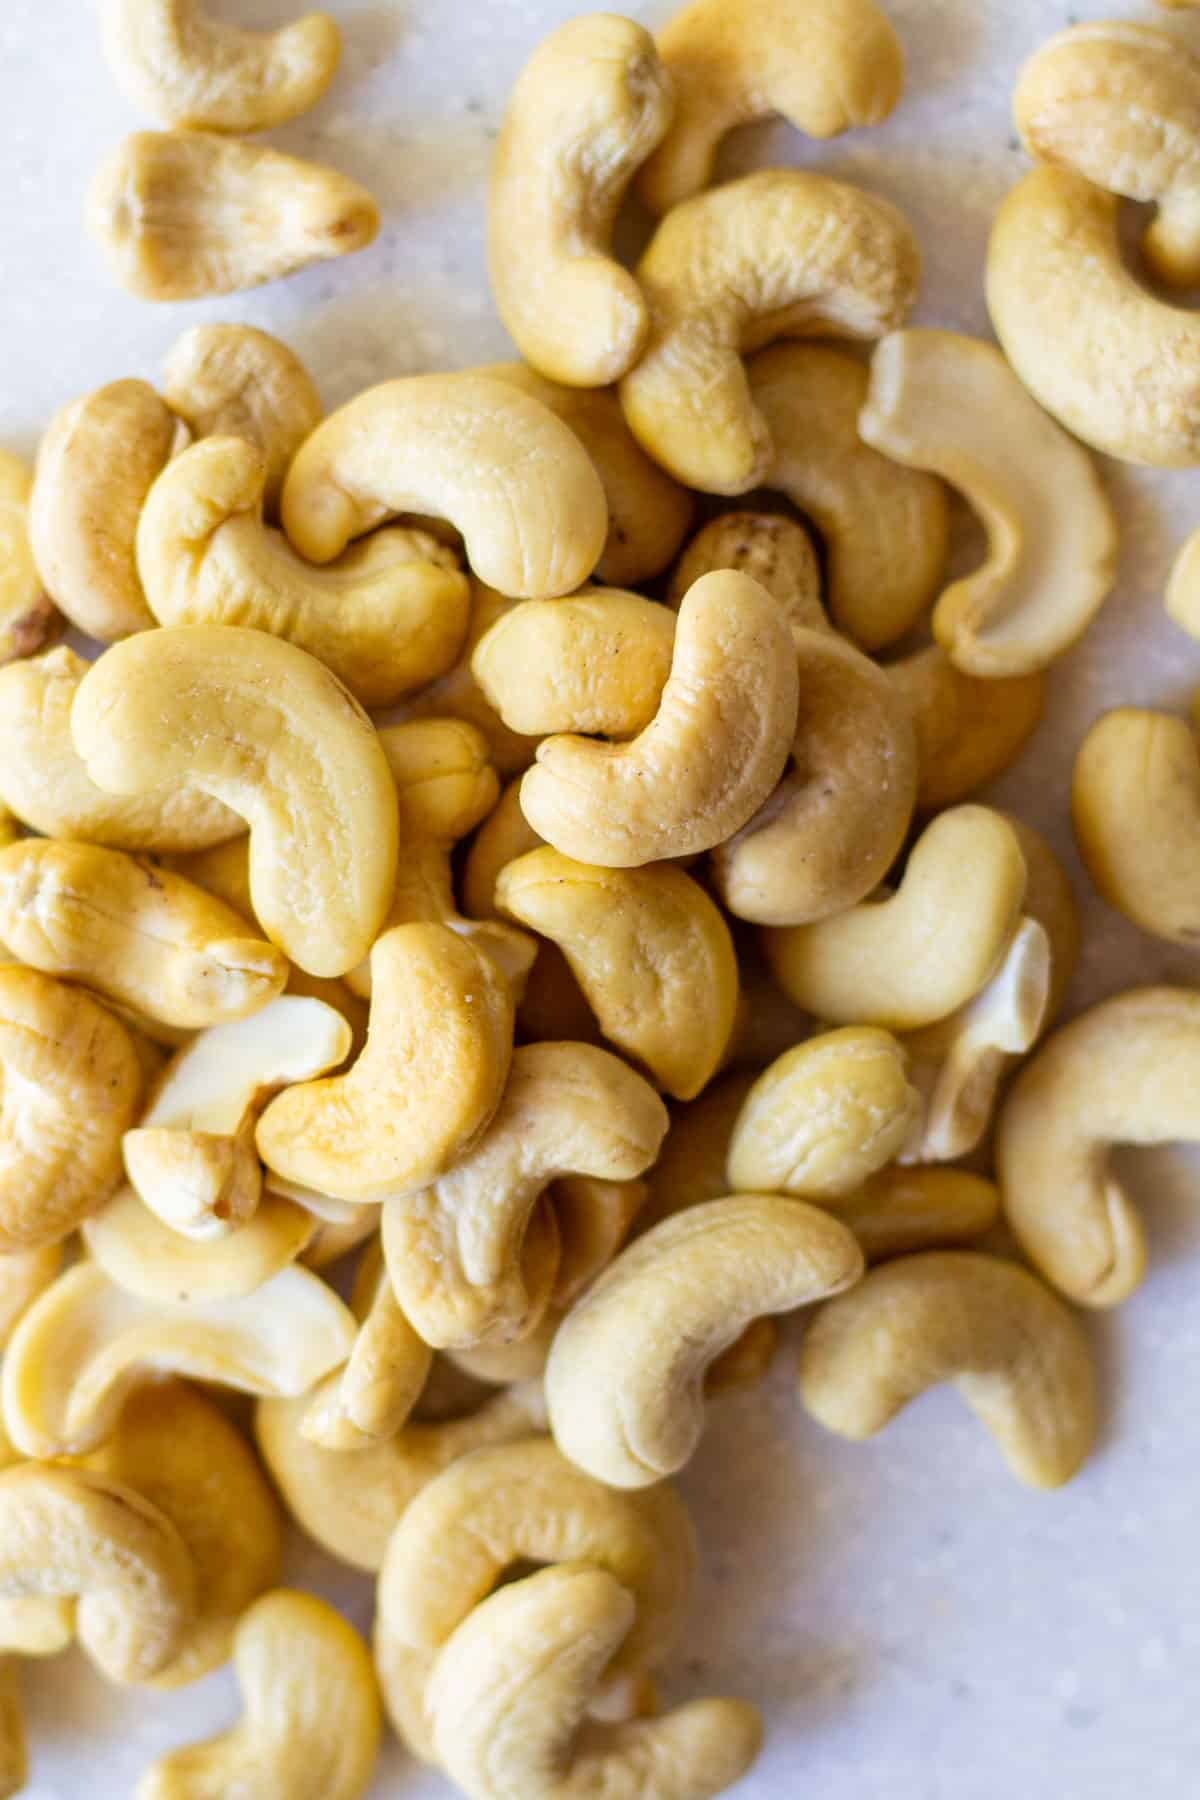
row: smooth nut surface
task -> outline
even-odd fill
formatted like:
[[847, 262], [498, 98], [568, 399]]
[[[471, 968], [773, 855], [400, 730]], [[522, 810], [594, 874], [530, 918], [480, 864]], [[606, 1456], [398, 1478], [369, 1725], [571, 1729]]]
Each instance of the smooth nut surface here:
[[115, 1285], [146, 1300], [179, 1303], [250, 1295], [301, 1256], [318, 1235], [318, 1220], [296, 1203], [268, 1191], [262, 1195], [250, 1219], [229, 1235], [201, 1243], [182, 1234], [153, 1214], [131, 1186], [124, 1186], [102, 1207], [83, 1222], [83, 1239], [90, 1256]]

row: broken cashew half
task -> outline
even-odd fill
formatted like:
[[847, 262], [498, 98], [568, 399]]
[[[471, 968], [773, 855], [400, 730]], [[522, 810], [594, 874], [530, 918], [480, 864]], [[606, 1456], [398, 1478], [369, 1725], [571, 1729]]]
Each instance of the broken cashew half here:
[[1041, 720], [1046, 682], [1040, 672], [986, 679], [959, 670], [940, 645], [932, 645], [886, 666], [885, 674], [910, 711], [916, 735], [918, 774], [916, 808], [919, 813], [934, 813], [970, 797], [979, 788], [1002, 773], [1017, 759]]
[[434, 1354], [409, 1323], [397, 1301], [384, 1264], [381, 1244], [376, 1237], [365, 1250], [356, 1274], [350, 1306], [360, 1324], [354, 1347], [344, 1367], [325, 1379], [312, 1396], [301, 1429], [308, 1439], [331, 1450], [358, 1451], [394, 1436], [405, 1424], [424, 1387]]
[[16, 658], [26, 658], [38, 652], [55, 627], [56, 611], [47, 595], [34, 559], [30, 538], [29, 509], [34, 479], [24, 461], [0, 448], [0, 667]]

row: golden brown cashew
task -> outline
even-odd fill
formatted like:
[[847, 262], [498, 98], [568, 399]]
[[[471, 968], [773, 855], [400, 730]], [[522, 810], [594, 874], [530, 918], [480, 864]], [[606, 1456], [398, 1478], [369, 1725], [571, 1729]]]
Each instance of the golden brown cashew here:
[[812, 540], [803, 525], [781, 514], [739, 511], [718, 515], [696, 533], [672, 570], [666, 596], [668, 604], [677, 608], [694, 582], [713, 570], [734, 569], [755, 579], [781, 605], [793, 630], [831, 631], [821, 598], [821, 574]]
[[29, 508], [34, 478], [25, 464], [16, 456], [0, 448], [0, 666], [16, 658], [26, 658], [39, 651], [54, 628], [57, 615], [54, 606], [46, 594], [34, 558], [30, 539]]
[[56, 1243], [25, 1251], [11, 1251], [0, 1255], [0, 1353], [4, 1349], [21, 1317], [36, 1298], [57, 1276], [62, 1262], [62, 1245]]
[[851, 1233], [827, 1213], [798, 1200], [768, 1195], [737, 1195], [696, 1206], [665, 1221], [625, 1249], [569, 1313], [556, 1335], [546, 1372], [546, 1395], [551, 1427], [560, 1449], [580, 1468], [615, 1487], [645, 1487], [684, 1466], [696, 1448], [704, 1428], [703, 1378], [709, 1365], [757, 1317], [795, 1309], [852, 1284], [862, 1272], [862, 1255]]
[[502, 321], [529, 364], [556, 381], [580, 387], [604, 387], [623, 376], [642, 352], [650, 322], [638, 282], [612, 255], [609, 238], [630, 179], [667, 132], [673, 112], [671, 83], [663, 72], [653, 38], [641, 25], [611, 13], [594, 13], [569, 20], [539, 44], [516, 81], [493, 157], [488, 209], [488, 261], [493, 297]]
[[873, 1436], [909, 1401], [933, 1386], [949, 1380], [995, 1438], [1013, 1474], [1033, 1488], [1054, 1488], [1071, 1479], [1089, 1453], [1097, 1430], [1094, 1379], [1087, 1340], [1076, 1318], [1040, 1281], [1015, 1264], [977, 1253], [950, 1250], [905, 1257], [870, 1272], [854, 1291], [820, 1308], [805, 1338], [800, 1359], [800, 1389], [805, 1408], [825, 1427], [853, 1440]]
[[394, 1436], [406, 1422], [429, 1376], [433, 1353], [408, 1322], [397, 1301], [384, 1265], [381, 1243], [377, 1237], [370, 1242], [359, 1264], [350, 1305], [360, 1325], [353, 1349], [344, 1368], [325, 1378], [312, 1397], [300, 1429], [306, 1437], [330, 1450], [358, 1451]]
[[334, 77], [340, 57], [340, 34], [335, 21], [326, 15], [312, 12], [272, 32], [250, 32], [205, 16], [201, 0], [107, 0], [102, 14], [104, 50], [118, 81], [130, 98], [164, 125], [235, 133], [261, 130], [284, 123], [307, 110], [321, 97]]
[[878, 1023], [892, 1030], [909, 1031], [943, 1018], [971, 999], [994, 973], [1018, 923], [1027, 878], [1018, 838], [1003, 816], [982, 806], [964, 805], [940, 815], [929, 824], [912, 849], [899, 890], [885, 901], [869, 900], [837, 916], [806, 925], [763, 932], [763, 943], [775, 978], [797, 1004], [833, 1024]]
[[638, 189], [647, 206], [661, 215], [710, 184], [720, 139], [732, 129], [777, 112], [809, 137], [826, 139], [852, 128], [882, 123], [900, 96], [903, 74], [901, 45], [884, 13], [870, 0], [805, 0], [782, 8], [770, 0], [692, 0], [658, 33], [658, 49], [677, 98], [673, 127], [642, 173]]
[[186, 1303], [238, 1297], [252, 1293], [311, 1248], [318, 1232], [318, 1221], [301, 1206], [269, 1191], [264, 1193], [251, 1219], [229, 1236], [202, 1243], [184, 1236], [155, 1216], [131, 1187], [122, 1187], [102, 1209], [83, 1222], [84, 1243], [95, 1262], [115, 1285], [150, 1302]]
[[313, 562], [329, 562], [352, 539], [397, 513], [413, 512], [449, 520], [463, 535], [470, 564], [482, 581], [515, 598], [551, 597], [572, 591], [588, 578], [601, 552], [607, 535], [607, 506], [599, 477], [578, 440], [546, 406], [503, 381], [469, 372], [409, 377], [371, 388], [326, 419], [302, 446], [289, 471], [282, 495], [282, 521], [295, 547]]
[[1044, 676], [1039, 672], [1003, 678], [981, 679], [958, 669], [939, 645], [932, 645], [885, 667], [886, 675], [909, 708], [915, 727], [919, 776], [916, 805], [919, 812], [930, 813], [958, 803], [1003, 772], [1018, 758], [1041, 719], [1044, 699]]
[[242, 1720], [223, 1734], [167, 1755], [154, 1764], [137, 1784], [135, 1800], [213, 1800], [214, 1796], [254, 1795], [256, 1800], [361, 1800], [370, 1785], [379, 1746], [380, 1722], [378, 1692], [370, 1657], [358, 1634], [331, 1606], [310, 1594], [278, 1589], [257, 1600], [243, 1615], [233, 1635], [233, 1660], [243, 1703]]
[[108, 651], [81, 682], [72, 713], [72, 736], [93, 780], [113, 793], [138, 793], [176, 781], [199, 788], [226, 803], [250, 825], [250, 884], [255, 913], [266, 932], [301, 968], [314, 975], [340, 976], [368, 953], [391, 900], [398, 855], [398, 824], [394, 786], [376, 732], [367, 717], [331, 674], [305, 652], [263, 633], [219, 626], [162, 628]]
[[891, 204], [856, 187], [797, 170], [762, 170], [679, 205], [662, 221], [637, 269], [651, 314], [651, 333], [645, 355], [620, 385], [627, 422], [645, 449], [681, 482], [711, 493], [742, 494], [767, 478], [773, 454], [769, 430], [751, 395], [741, 355], [781, 336], [810, 334], [872, 339], [901, 324], [913, 302], [919, 275], [919, 254], [908, 223]]
[[705, 575], [689, 592], [679, 612], [672, 669], [654, 720], [628, 745], [604, 745], [573, 736], [551, 737], [539, 747], [536, 766], [522, 779], [521, 806], [535, 831], [563, 854], [604, 867], [629, 867], [710, 848], [738, 830], [766, 799], [782, 773], [795, 728], [798, 699], [797, 663], [790, 630], [778, 606], [756, 582], [733, 571]]

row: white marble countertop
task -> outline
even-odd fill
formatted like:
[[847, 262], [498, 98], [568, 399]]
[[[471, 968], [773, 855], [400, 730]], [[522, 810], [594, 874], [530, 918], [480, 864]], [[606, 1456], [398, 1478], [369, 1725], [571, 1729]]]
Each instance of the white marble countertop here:
[[[1200, 1213], [1185, 1152], [1155, 1151], [1129, 1161], [1150, 1214], [1154, 1262], [1144, 1287], [1117, 1315], [1090, 1322], [1106, 1393], [1102, 1444], [1081, 1477], [1058, 1495], [1030, 1495], [1006, 1476], [993, 1444], [949, 1390], [926, 1396], [868, 1446], [837, 1442], [803, 1417], [793, 1392], [794, 1342], [764, 1389], [720, 1404], [684, 1487], [699, 1520], [706, 1557], [691, 1630], [672, 1691], [745, 1694], [766, 1709], [768, 1746], [738, 1800], [1132, 1800], [1184, 1800], [1200, 1791], [1200, 1574], [1195, 1527], [1200, 1456]], [[9, 0], [0, 10], [0, 152], [5, 253], [0, 293], [0, 442], [29, 452], [52, 408], [119, 375], [155, 376], [180, 329], [203, 319], [247, 320], [282, 334], [310, 364], [331, 406], [378, 378], [505, 355], [482, 275], [482, 193], [491, 142], [512, 79], [539, 36], [580, 8], [569, 0], [324, 0], [346, 30], [345, 69], [325, 101], [270, 141], [333, 162], [372, 185], [385, 211], [384, 232], [368, 252], [251, 294], [200, 305], [152, 308], [115, 291], [81, 229], [82, 192], [102, 152], [139, 123], [106, 72], [89, 0]], [[986, 332], [980, 280], [989, 215], [1023, 167], [1006, 111], [1014, 73], [1029, 51], [1071, 17], [1106, 16], [1104, 1], [884, 0], [907, 48], [907, 96], [885, 127], [818, 147], [781, 128], [744, 133], [726, 159], [728, 172], [775, 160], [818, 166], [886, 193], [910, 214], [927, 256], [921, 320]], [[1200, 649], [1168, 625], [1159, 602], [1170, 555], [1200, 513], [1200, 474], [1151, 475], [1105, 466], [1124, 527], [1121, 577], [1100, 621], [1052, 674], [1047, 716], [1029, 752], [996, 791], [1063, 848], [1086, 895], [1066, 823], [1070, 761], [1087, 721], [1117, 701], [1183, 708], [1200, 678]], [[29, 1671], [26, 1687], [34, 1769], [30, 1800], [119, 1800], [152, 1757], [231, 1718], [236, 1701], [227, 1673], [171, 1697], [108, 1690], [75, 1653]], [[1197, 957], [1142, 936], [1089, 896], [1089, 931], [1074, 1006], [1147, 979], [1196, 980]], [[370, 1587], [299, 1547], [289, 1568], [369, 1622]], [[391, 1800], [444, 1800], [449, 1787], [390, 1747], [374, 1792]], [[276, 24], [300, 9], [295, 0], [210, 0], [210, 11], [247, 24]], [[654, 25], [671, 9], [656, 0], [629, 9]], [[1200, 45], [1200, 16], [1171, 25]], [[1168, 18], [1130, 0], [1131, 14]]]

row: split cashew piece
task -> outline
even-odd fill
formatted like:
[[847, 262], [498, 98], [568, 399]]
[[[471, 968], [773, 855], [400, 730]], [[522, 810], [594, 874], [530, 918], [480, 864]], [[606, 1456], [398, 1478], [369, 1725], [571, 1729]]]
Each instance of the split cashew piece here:
[[863, 1256], [851, 1232], [831, 1215], [798, 1200], [759, 1194], [720, 1198], [670, 1217], [625, 1249], [568, 1314], [554, 1339], [546, 1373], [546, 1395], [551, 1427], [560, 1450], [579, 1467], [612, 1486], [634, 1489], [651, 1485], [688, 1463], [704, 1428], [704, 1376], [710, 1364], [758, 1317], [792, 1310], [850, 1286], [862, 1274]]
[[606, 1668], [635, 1623], [635, 1597], [610, 1574], [581, 1562], [548, 1568], [491, 1596], [469, 1615], [440, 1654], [429, 1685], [427, 1700], [437, 1758], [470, 1800], [580, 1800], [599, 1794], [655, 1800], [708, 1800], [744, 1775], [758, 1753], [763, 1731], [758, 1713], [746, 1703], [719, 1698], [692, 1702], [658, 1718], [613, 1725], [590, 1723], [584, 1736], [579, 1732]]
[[691, 0], [657, 35], [658, 50], [676, 96], [674, 125], [639, 177], [639, 195], [652, 210], [661, 215], [711, 184], [720, 139], [732, 129], [778, 113], [810, 138], [827, 139], [853, 128], [882, 123], [900, 97], [903, 75], [902, 50], [893, 28], [873, 0], [801, 0], [785, 8], [766, 0]]
[[404, 1426], [425, 1385], [434, 1354], [409, 1323], [397, 1301], [383, 1261], [382, 1248], [377, 1236], [368, 1246], [359, 1265], [350, 1304], [360, 1324], [354, 1347], [344, 1367], [325, 1379], [312, 1396], [301, 1429], [313, 1442], [332, 1450], [358, 1451], [394, 1436]]
[[615, 220], [630, 179], [667, 133], [673, 113], [672, 90], [649, 32], [632, 20], [601, 12], [570, 19], [540, 43], [516, 81], [493, 156], [488, 207], [488, 260], [492, 292], [501, 319], [527, 362], [551, 379], [578, 387], [605, 387], [623, 376], [642, 353], [650, 323], [637, 279], [614, 258], [609, 245]]
[[820, 175], [792, 170], [764, 170], [724, 185], [674, 208], [661, 223], [636, 271], [650, 309], [651, 331], [645, 354], [621, 383], [621, 399], [629, 425], [644, 448], [678, 480], [706, 493], [741, 494], [767, 479], [773, 453], [769, 429], [751, 394], [741, 356], [782, 336], [820, 335], [872, 339], [902, 324], [915, 298], [921, 260], [910, 227], [893, 205], [858, 188]]
[[539, 1294], [534, 1252], [538, 1201], [555, 1179], [573, 1173], [620, 1180], [635, 1178], [653, 1163], [667, 1128], [667, 1111], [646, 1080], [609, 1052], [579, 1043], [536, 1043], [516, 1049], [502, 1101], [486, 1133], [434, 1186], [384, 1205], [383, 1242], [391, 1279], [402, 1309], [424, 1339], [436, 1347], [464, 1347], [527, 1336], [545, 1310], [557, 1270], [557, 1236], [555, 1231], [555, 1268]]
[[721, 1064], [733, 1029], [738, 996], [738, 961], [727, 924], [702, 887], [680, 869], [663, 865], [637, 869], [598, 868], [575, 862], [547, 846], [507, 864], [494, 888], [497, 908], [561, 947], [606, 1038], [647, 1069], [656, 1084], [675, 1097], [688, 1100], [700, 1091]]
[[754, 580], [732, 571], [708, 574], [691, 588], [680, 609], [671, 671], [654, 720], [628, 744], [607, 745], [573, 736], [550, 737], [539, 746], [536, 765], [523, 778], [520, 804], [534, 830], [563, 855], [604, 867], [630, 867], [708, 849], [726, 840], [752, 817], [781, 777], [796, 728], [799, 680], [792, 634], [777, 604]]
[[1200, 1065], [1200, 994], [1164, 986], [1131, 990], [1095, 1006], [1055, 1033], [1020, 1073], [1000, 1112], [996, 1144], [997, 1166], [1005, 1213], [1024, 1251], [1047, 1280], [1079, 1304], [1102, 1307], [1118, 1304], [1140, 1285], [1146, 1262], [1145, 1232], [1133, 1202], [1109, 1162], [1114, 1145], [1191, 1141], [1198, 1136], [1195, 1107], [1196, 1070]]
[[803, 525], [783, 515], [761, 512], [740, 511], [722, 514], [711, 520], [692, 539], [672, 570], [666, 596], [668, 604], [677, 608], [693, 583], [714, 570], [734, 569], [755, 579], [781, 606], [793, 631], [831, 631], [822, 601], [821, 572], [811, 538]]
[[129, 98], [165, 126], [236, 133], [257, 131], [280, 125], [308, 110], [325, 93], [337, 69], [341, 49], [339, 28], [329, 16], [312, 12], [273, 32], [252, 32], [206, 17], [200, 0], [107, 0], [102, 15], [104, 49], [115, 76]]
[[53, 630], [56, 616], [54, 606], [47, 596], [34, 559], [30, 538], [29, 509], [34, 477], [19, 457], [0, 449], [0, 665], [36, 654]]
[[362, 960], [373, 943], [392, 897], [398, 857], [398, 821], [394, 785], [373, 724], [328, 670], [306, 653], [264, 633], [221, 626], [160, 628], [111, 649], [93, 666], [80, 685], [72, 713], [73, 738], [93, 780], [113, 793], [135, 794], [176, 782], [206, 791], [244, 818], [250, 827], [250, 890], [256, 916], [267, 935], [310, 975], [339, 976]]
[[870, 1272], [856, 1289], [820, 1309], [802, 1345], [799, 1378], [804, 1407], [823, 1425], [842, 1436], [858, 1440], [874, 1435], [906, 1404], [931, 1387], [949, 1381], [992, 1434], [1014, 1476], [1034, 1488], [1054, 1488], [1071, 1479], [1090, 1452], [1097, 1429], [1094, 1378], [1088, 1342], [1077, 1319], [1040, 1281], [1017, 1265], [974, 1252], [948, 1251], [905, 1257]]
[[333, 1607], [309, 1594], [279, 1588], [261, 1597], [244, 1613], [233, 1635], [233, 1664], [243, 1702], [243, 1715], [235, 1726], [216, 1737], [169, 1754], [154, 1764], [138, 1783], [134, 1800], [209, 1800], [217, 1795], [252, 1794], [256, 1800], [362, 1800], [370, 1785], [378, 1752], [381, 1726], [377, 1685], [369, 1653], [357, 1633]]
[[13, 1442], [25, 1455], [43, 1457], [86, 1455], [113, 1434], [124, 1400], [134, 1388], [168, 1371], [257, 1394], [302, 1395], [351, 1352], [356, 1329], [353, 1317], [329, 1287], [305, 1269], [287, 1268], [247, 1297], [178, 1304], [147, 1301], [115, 1287], [95, 1264], [86, 1262], [73, 1267], [46, 1290], [22, 1318], [6, 1352], [2, 1377], [4, 1424]]
[[910, 710], [916, 734], [918, 775], [917, 812], [933, 813], [960, 802], [1006, 770], [1017, 759], [1042, 719], [1045, 679], [1039, 672], [1002, 678], [981, 679], [959, 669], [939, 645], [933, 645], [887, 666], [885, 673]]
[[300, 448], [283, 486], [282, 520], [293, 545], [312, 562], [327, 563], [350, 542], [396, 513], [416, 513], [447, 520], [462, 533], [470, 565], [483, 582], [515, 598], [547, 598], [571, 592], [588, 579], [603, 549], [608, 529], [606, 500], [599, 476], [578, 439], [545, 405], [505, 381], [470, 372], [409, 377], [370, 388], [326, 419]]
[[271, 1192], [264, 1193], [252, 1217], [230, 1235], [202, 1243], [186, 1237], [158, 1218], [129, 1186], [122, 1187], [104, 1207], [83, 1221], [83, 1241], [95, 1262], [115, 1285], [151, 1303], [201, 1303], [251, 1294], [313, 1247], [319, 1232], [318, 1220], [300, 1205]]
[[1119, 200], [1071, 170], [1042, 166], [1014, 187], [994, 219], [987, 257], [986, 292], [993, 327], [1016, 374], [1042, 406], [1083, 442], [1122, 461], [1185, 468], [1200, 463], [1200, 317], [1163, 302], [1144, 289], [1124, 265], [1118, 234]]
[[905, 1032], [947, 1017], [973, 997], [997, 969], [1019, 921], [1028, 876], [1018, 838], [1004, 816], [982, 806], [964, 805], [937, 816], [926, 828], [911, 851], [899, 890], [884, 900], [871, 899], [839, 915], [806, 925], [763, 932], [764, 948], [776, 979], [798, 1006], [834, 1024], [870, 1023]]
[[1090, 457], [1031, 398], [998, 351], [983, 341], [943, 331], [909, 330], [888, 336], [876, 349], [859, 428], [867, 441], [899, 462], [937, 473], [963, 493], [987, 531], [988, 554], [981, 568], [944, 589], [932, 614], [934, 635], [958, 668], [984, 678], [1030, 674], [1059, 657], [1085, 630], [1114, 583], [1118, 542], [1116, 521]]

